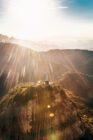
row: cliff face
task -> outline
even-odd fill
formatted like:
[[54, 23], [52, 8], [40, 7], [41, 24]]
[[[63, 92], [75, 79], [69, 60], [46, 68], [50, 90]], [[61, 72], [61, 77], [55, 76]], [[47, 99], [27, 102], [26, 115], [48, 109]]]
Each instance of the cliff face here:
[[80, 118], [77, 112], [77, 110], [75, 106], [66, 95], [65, 91], [58, 86], [54, 86], [52, 85], [48, 86], [44, 85], [37, 85], [23, 84], [25, 85], [20, 85], [13, 89], [5, 96], [3, 98], [0, 102], [0, 108], [1, 112], [0, 117], [0, 139], [5, 140], [56, 140], [63, 140], [61, 139], [68, 140], [72, 140], [80, 138], [84, 134], [85, 130]]

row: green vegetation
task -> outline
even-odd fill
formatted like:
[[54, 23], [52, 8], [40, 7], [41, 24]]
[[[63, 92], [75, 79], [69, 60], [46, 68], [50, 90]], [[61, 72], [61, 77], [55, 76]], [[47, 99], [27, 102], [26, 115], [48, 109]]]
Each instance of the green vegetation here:
[[[61, 137], [63, 138], [65, 134], [65, 129], [68, 129], [69, 133], [64, 137], [73, 137], [71, 136], [72, 134], [74, 138], [78, 138], [79, 137], [84, 133], [84, 129], [81, 121], [77, 114], [76, 108], [66, 95], [64, 90], [59, 86], [55, 85], [37, 84], [29, 83], [25, 83], [27, 84], [21, 84], [10, 90], [8, 94], [4, 96], [0, 102], [0, 112], [1, 110], [0, 117], [0, 138], [6, 140], [29, 140], [31, 139], [36, 140], [38, 136], [38, 140], [42, 140], [43, 137], [50, 137], [50, 139], [53, 134], [55, 134], [55, 138], [57, 137]], [[59, 133], [62, 134], [62, 136], [59, 136]]]
[[[62, 137], [62, 140], [65, 134], [66, 139], [72, 140], [72, 135], [74, 140], [86, 140], [85, 137], [88, 140], [92, 140], [93, 128], [93, 117], [86, 114], [84, 110], [86, 107], [84, 106], [80, 108], [76, 102], [72, 99], [67, 96], [68, 92], [64, 90], [59, 86], [54, 84], [53, 85], [49, 85], [38, 83], [37, 84], [31, 83], [27, 83], [23, 84], [20, 84], [16, 86], [16, 87], [12, 89], [4, 96], [0, 102], [0, 112], [1, 110], [0, 117], [0, 138], [3, 140], [29, 140], [31, 139], [36, 140], [38, 136], [38, 140], [42, 140], [43, 137], [47, 137], [51, 139], [53, 135], [53, 137], [57, 138], [56, 137], [60, 140], [59, 137]], [[59, 133], [62, 134], [62, 136], [59, 136]]]

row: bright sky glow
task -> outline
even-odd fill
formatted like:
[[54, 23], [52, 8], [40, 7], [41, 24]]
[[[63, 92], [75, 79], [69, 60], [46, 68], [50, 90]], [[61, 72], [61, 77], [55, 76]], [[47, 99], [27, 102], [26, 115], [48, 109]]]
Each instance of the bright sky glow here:
[[[72, 38], [82, 39], [83, 38], [92, 39], [93, 33], [93, 24], [92, 20], [84, 19], [86, 18], [82, 19], [85, 13], [89, 14], [91, 10], [88, 9], [92, 5], [86, 0], [81, 2], [77, 0], [68, 0], [19, 0], [9, 0], [7, 3], [7, 0], [1, 0], [0, 3], [1, 3], [0, 10], [0, 33], [6, 34], [12, 36], [23, 39], [38, 40], [48, 40], [61, 41], [62, 39], [66, 40]], [[79, 18], [79, 14], [80, 15], [78, 10], [75, 11], [75, 9], [81, 9], [84, 14], [83, 15], [82, 13], [82, 18]], [[88, 1], [91, 2], [91, 0]]]

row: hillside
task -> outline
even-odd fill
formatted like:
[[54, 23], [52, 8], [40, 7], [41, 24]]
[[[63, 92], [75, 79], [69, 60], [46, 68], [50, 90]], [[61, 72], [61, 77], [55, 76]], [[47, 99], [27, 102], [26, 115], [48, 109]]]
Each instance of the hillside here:
[[[32, 49], [28, 48], [15, 44], [14, 39], [12, 38], [6, 38], [6, 36], [0, 36], [1, 43], [0, 44], [0, 140], [61, 140], [92, 140], [93, 138], [93, 77], [93, 51], [81, 50], [60, 50], [58, 49], [41, 52], [33, 51]], [[44, 82], [44, 81], [50, 81], [48, 86]], [[10, 39], [12, 42], [10, 44]]]
[[[70, 72], [65, 74], [64, 74], [59, 82], [60, 85], [64, 88], [72, 92], [70, 93], [73, 93], [73, 96], [81, 98], [82, 102], [86, 104], [88, 106], [93, 108], [93, 103], [92, 105], [93, 97], [93, 77], [90, 75], [83, 74], [81, 73], [76, 73]], [[80, 102], [79, 100], [78, 102]]]
[[92, 65], [93, 65], [92, 61], [93, 57], [93, 53], [92, 51], [80, 50], [52, 50], [45, 52], [36, 52], [32, 50], [29, 48], [25, 48], [21, 46], [15, 44], [7, 43], [0, 43], [0, 89], [7, 89], [7, 90], [12, 87], [19, 83], [32, 81], [30, 82], [35, 82], [40, 80], [45, 81], [45, 78], [47, 74], [48, 76], [50, 81], [55, 81], [60, 80], [61, 76], [65, 73], [70, 71], [73, 72], [81, 72], [87, 74], [93, 74]]
[[11, 89], [9, 93], [5, 96], [3, 98], [0, 102], [0, 112], [1, 110], [0, 117], [0, 139], [5, 140], [31, 140], [29, 139], [37, 140], [35, 139], [42, 140], [52, 140], [56, 139], [61, 140], [61, 139], [68, 140], [87, 140], [85, 139], [84, 139], [85, 135], [87, 139], [88, 140], [92, 140], [92, 134], [90, 134], [82, 121], [77, 111], [77, 109], [74, 103], [67, 97], [66, 92], [67, 91], [63, 90], [60, 86], [53, 85], [39, 84], [34, 84], [26, 83], [28, 84], [23, 84], [19, 85], [13, 89]]

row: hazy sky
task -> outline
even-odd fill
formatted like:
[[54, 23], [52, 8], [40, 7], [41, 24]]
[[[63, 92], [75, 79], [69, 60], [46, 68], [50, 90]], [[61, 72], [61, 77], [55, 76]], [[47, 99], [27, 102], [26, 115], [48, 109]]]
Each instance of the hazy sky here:
[[50, 40], [59, 41], [73, 39], [71, 40], [78, 39], [93, 39], [93, 0], [0, 0], [0, 33], [6, 34], [10, 36], [14, 36], [18, 38], [36, 40]]

